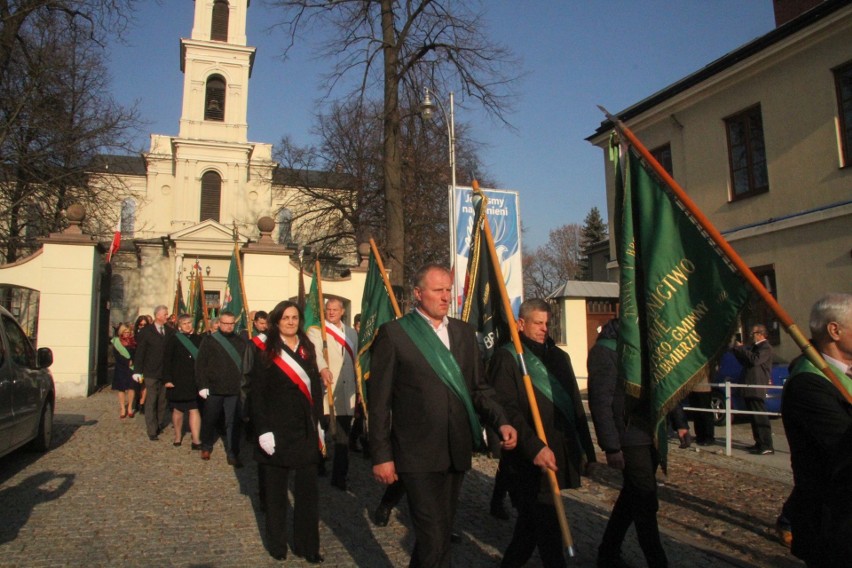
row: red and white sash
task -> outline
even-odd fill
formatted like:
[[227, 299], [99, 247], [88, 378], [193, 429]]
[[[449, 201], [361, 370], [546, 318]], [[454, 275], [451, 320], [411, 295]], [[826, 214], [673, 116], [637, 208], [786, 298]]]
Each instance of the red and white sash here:
[[326, 328], [327, 334], [331, 336], [349, 355], [354, 365], [355, 359], [354, 346], [345, 335], [338, 329], [326, 321]]
[[265, 335], [262, 339], [260, 335], [255, 335], [257, 336], [252, 337], [252, 341], [257, 348], [262, 351], [265, 350], [266, 343], [265, 342]]
[[283, 349], [272, 361], [284, 372], [306, 397], [311, 405], [313, 404], [310, 389], [311, 380], [301, 365], [293, 359], [291, 355]]

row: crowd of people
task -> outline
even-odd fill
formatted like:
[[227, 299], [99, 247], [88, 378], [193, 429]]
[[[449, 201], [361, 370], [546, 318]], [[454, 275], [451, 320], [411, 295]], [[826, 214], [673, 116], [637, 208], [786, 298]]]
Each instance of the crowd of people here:
[[[298, 303], [283, 300], [270, 311], [253, 313], [251, 332], [234, 333], [237, 315], [223, 310], [214, 331], [195, 335], [191, 316], [180, 314], [170, 320], [165, 305], [131, 324], [120, 324], [112, 341], [115, 369], [113, 384], [123, 421], [144, 410], [148, 438], [155, 442], [171, 420], [175, 446], [181, 445], [186, 427], [202, 460], [210, 460], [216, 439], [221, 436], [228, 464], [239, 469], [241, 441], [248, 440], [254, 447], [261, 510], [265, 513], [267, 552], [279, 561], [288, 557], [288, 483], [293, 476], [292, 552], [310, 563], [324, 562], [319, 539], [319, 476], [324, 475], [327, 456], [331, 455], [331, 487], [346, 492], [350, 449], [369, 451], [374, 479], [388, 487], [373, 516], [377, 526], [387, 525], [391, 509], [406, 495], [415, 538], [410, 567], [450, 566], [454, 518], [463, 481], [486, 431], [488, 448], [500, 459], [490, 514], [508, 520], [502, 501], [507, 492], [517, 513], [513, 535], [504, 552], [501, 567], [525, 566], [537, 548], [543, 567], [565, 567], [564, 535], [553, 491], [576, 488], [595, 463], [595, 451], [571, 360], [549, 337], [550, 305], [539, 298], [523, 301], [516, 321], [521, 342], [506, 344], [485, 361], [472, 326], [447, 316], [452, 298], [450, 271], [432, 263], [416, 273], [413, 289], [415, 307], [409, 314], [381, 326], [372, 347], [367, 441], [363, 436], [364, 411], [356, 385], [357, 330], [344, 323], [345, 306], [338, 298], [327, 299], [325, 330], [304, 329], [304, 315]], [[812, 566], [834, 566], [852, 553], [852, 492], [845, 489], [852, 436], [852, 406], [815, 366], [797, 358], [784, 391], [784, 416], [796, 486], [785, 507], [793, 531], [793, 552]], [[618, 319], [605, 324], [588, 356], [589, 406], [599, 447], [604, 451], [607, 465], [623, 472], [623, 485], [601, 540], [597, 566], [626, 566], [620, 550], [631, 523], [649, 567], [668, 566], [657, 523], [658, 502], [656, 476], [660, 458], [651, 435], [626, 421], [623, 381], [619, 379], [617, 353]], [[810, 321], [815, 344], [852, 394], [852, 295], [835, 293], [816, 303]], [[733, 348], [755, 384], [765, 384], [766, 328], [758, 324], [751, 329], [752, 345]], [[771, 429], [760, 418], [754, 421], [755, 454], [772, 453]], [[712, 438], [712, 428], [699, 433], [699, 444]]]

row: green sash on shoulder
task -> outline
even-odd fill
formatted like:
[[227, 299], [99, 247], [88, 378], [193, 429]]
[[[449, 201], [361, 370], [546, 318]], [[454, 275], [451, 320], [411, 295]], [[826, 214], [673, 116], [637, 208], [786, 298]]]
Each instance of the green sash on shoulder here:
[[219, 331], [212, 333], [211, 337], [215, 339], [224, 349], [236, 365], [238, 371], [242, 374], [242, 358], [233, 346]]
[[[829, 378], [812, 362], [806, 356], [801, 356], [795, 363], [791, 370], [791, 377], [800, 373], [811, 373], [822, 377], [831, 382]], [[839, 379], [845, 390], [852, 395], [852, 378], [851, 378], [834, 365], [826, 361], [828, 365]]]
[[[126, 347], [122, 345], [118, 337], [114, 337], [111, 342], [113, 346], [120, 355], [126, 359], [130, 360], [131, 358], [130, 354]], [[129, 367], [132, 371], [134, 368], [132, 362]]]
[[417, 313], [411, 312], [398, 320], [402, 328], [425, 357], [433, 370], [447, 387], [460, 399], [466, 409], [473, 438], [473, 447], [478, 447], [481, 439], [482, 428], [473, 407], [472, 401], [464, 380], [461, 370], [449, 349], [445, 346], [425, 318]]
[[617, 351], [617, 342], [615, 339], [607, 338], [599, 338], [595, 343], [613, 351]]
[[[526, 367], [534, 387], [540, 392], [560, 411], [570, 424], [575, 424], [575, 414], [573, 400], [571, 395], [561, 382], [552, 374], [538, 357], [529, 351], [525, 351], [523, 355]], [[503, 346], [517, 358], [517, 352], [513, 343], [509, 343]]]
[[176, 333], [176, 337], [187, 350], [189, 352], [193, 359], [197, 358], [198, 351], [198, 347], [190, 341], [187, 335], [181, 332]]

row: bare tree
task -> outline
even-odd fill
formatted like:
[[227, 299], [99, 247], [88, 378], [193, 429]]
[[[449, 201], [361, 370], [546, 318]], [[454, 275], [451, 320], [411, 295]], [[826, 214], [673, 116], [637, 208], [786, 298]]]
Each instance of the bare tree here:
[[380, 89], [383, 102], [382, 123], [382, 186], [387, 244], [386, 248], [393, 284], [403, 283], [406, 250], [405, 197], [406, 190], [403, 179], [402, 108], [416, 108], [424, 86], [432, 86], [440, 92], [458, 91], [465, 98], [474, 99], [502, 121], [510, 101], [510, 87], [518, 67], [509, 50], [488, 38], [483, 15], [470, 7], [473, 2], [455, 2], [451, 0], [339, 0], [335, 1], [299, 0], [267, 0], [270, 5], [281, 7], [285, 15], [279, 26], [286, 29], [291, 47], [296, 42], [299, 32], [305, 27], [322, 30], [324, 38], [331, 38], [320, 53], [335, 62], [325, 82], [329, 93], [354, 74], [357, 90], [362, 100]]
[[550, 231], [548, 243], [524, 254], [523, 266], [525, 295], [529, 297], [545, 297], [549, 295], [559, 286], [570, 280], [577, 279], [582, 269], [580, 263], [582, 251], [581, 244], [582, 228], [579, 224], [574, 223], [564, 225]]
[[0, 81], [0, 209], [0, 252], [8, 263], [37, 246], [36, 239], [62, 227], [64, 209], [72, 202], [82, 202], [91, 214], [89, 230], [95, 233], [112, 222], [99, 218], [98, 212], [114, 211], [118, 188], [113, 184], [91, 183], [90, 174], [93, 159], [99, 152], [128, 147], [129, 133], [137, 126], [136, 111], [118, 106], [107, 95], [108, 79], [100, 45], [93, 41], [89, 32], [67, 24], [68, 15], [60, 11], [46, 11], [30, 19], [18, 31], [18, 45], [27, 47], [13, 50]]

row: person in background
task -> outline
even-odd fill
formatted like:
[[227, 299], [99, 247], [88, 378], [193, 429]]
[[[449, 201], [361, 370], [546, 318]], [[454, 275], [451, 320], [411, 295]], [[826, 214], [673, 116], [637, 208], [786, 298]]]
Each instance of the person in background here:
[[[144, 414], [144, 407], [147, 396], [147, 390], [144, 381], [136, 382], [136, 401], [137, 411]], [[141, 331], [147, 326], [153, 323], [153, 317], [148, 314], [137, 316], [133, 328], [134, 343], [139, 336]]]
[[136, 344], [130, 324], [121, 323], [118, 328], [116, 334], [111, 341], [115, 364], [112, 385], [112, 390], [116, 391], [120, 408], [119, 419], [134, 418], [134, 401], [137, 383], [133, 378], [133, 358], [136, 348]]
[[191, 438], [191, 450], [201, 450], [200, 430], [201, 419], [198, 407], [198, 390], [195, 380], [195, 362], [201, 341], [201, 337], [193, 333], [193, 317], [184, 313], [177, 319], [178, 331], [166, 340], [164, 359], [164, 379], [167, 392], [167, 397], [172, 408], [172, 422], [174, 429], [174, 447], [182, 444], [184, 418], [187, 414]]
[[254, 457], [258, 464], [261, 486], [262, 509], [266, 510], [266, 529], [268, 550], [273, 559], [282, 560], [287, 557], [288, 547], [287, 517], [289, 504], [288, 489], [290, 474], [294, 475], [293, 495], [294, 553], [312, 564], [322, 563], [324, 559], [320, 552], [319, 529], [319, 498], [317, 463], [320, 456], [318, 449], [323, 437], [318, 421], [323, 411], [322, 384], [316, 364], [315, 348], [303, 330], [303, 313], [295, 302], [283, 301], [268, 314], [271, 330], [263, 351], [256, 356], [249, 376], [251, 420], [259, 435]]
[[[760, 323], [751, 327], [751, 346], [745, 347], [742, 343], [738, 343], [732, 348], [732, 352], [737, 359], [745, 368], [744, 385], [771, 385], [772, 353], [772, 348], [767, 339], [768, 335], [766, 327]], [[769, 417], [763, 414], [749, 415], [752, 427], [752, 432], [755, 444], [748, 449], [750, 453], [758, 455], [767, 455], [774, 454], [771, 425]], [[753, 412], [766, 412], [765, 403], [766, 389], [750, 389], [743, 389], [743, 397], [747, 410]]]
[[153, 398], [152, 402], [146, 410], [145, 415], [147, 433], [151, 441], [158, 441], [158, 436], [170, 421], [167, 412], [167, 403], [164, 383], [162, 382], [164, 349], [167, 338], [176, 332], [165, 325], [169, 311], [165, 305], [155, 307], [154, 314], [154, 322], [141, 331], [137, 339], [137, 349], [134, 364], [136, 373], [134, 377], [137, 381], [144, 380], [148, 395]]

